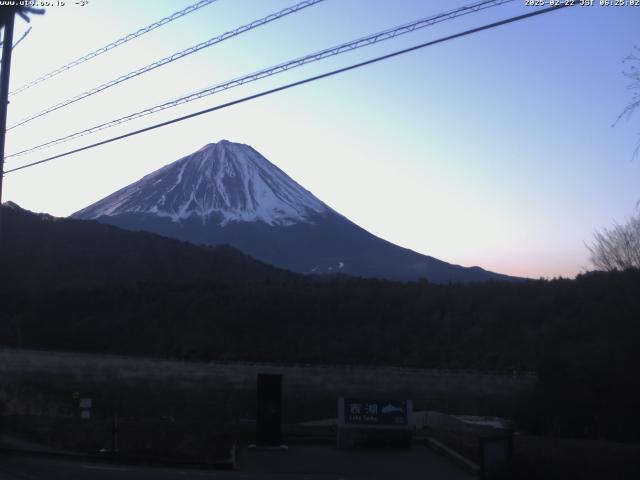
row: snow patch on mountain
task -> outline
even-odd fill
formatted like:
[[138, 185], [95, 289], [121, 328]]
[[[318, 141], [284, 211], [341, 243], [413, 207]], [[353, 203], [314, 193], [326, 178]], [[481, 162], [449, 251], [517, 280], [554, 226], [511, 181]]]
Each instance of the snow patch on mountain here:
[[73, 215], [78, 218], [91, 219], [128, 213], [145, 213], [169, 218], [176, 223], [195, 215], [207, 222], [213, 219], [223, 226], [231, 222], [263, 222], [273, 226], [288, 226], [299, 222], [310, 223], [315, 215], [326, 213], [332, 210], [250, 146], [223, 140], [217, 143], [209, 144], [192, 154], [169, 164]]

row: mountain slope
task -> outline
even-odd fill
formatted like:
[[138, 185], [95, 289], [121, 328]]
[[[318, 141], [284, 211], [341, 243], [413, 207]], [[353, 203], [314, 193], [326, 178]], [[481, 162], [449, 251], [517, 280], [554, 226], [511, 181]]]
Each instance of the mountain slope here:
[[256, 258], [280, 267], [303, 273], [342, 273], [359, 276], [404, 280], [426, 279], [437, 282], [463, 282], [512, 278], [474, 267], [468, 268], [455, 265], [399, 247], [371, 234], [336, 212], [298, 184], [251, 147], [223, 140], [216, 144], [209, 144], [192, 154], [168, 165], [74, 214], [74, 218], [93, 219], [132, 230], [143, 230], [199, 244], [217, 245], [227, 243]]
[[0, 255], [2, 270], [0, 277], [0, 288], [66, 288], [89, 287], [110, 284], [132, 284], [144, 281], [186, 283], [202, 280], [224, 283], [238, 283], [280, 281], [295, 278], [294, 274], [280, 270], [255, 260], [229, 246], [209, 247], [197, 246], [145, 232], [133, 232], [100, 223], [53, 217], [45, 214], [37, 214], [23, 209], [9, 201], [1, 207], [3, 224]]

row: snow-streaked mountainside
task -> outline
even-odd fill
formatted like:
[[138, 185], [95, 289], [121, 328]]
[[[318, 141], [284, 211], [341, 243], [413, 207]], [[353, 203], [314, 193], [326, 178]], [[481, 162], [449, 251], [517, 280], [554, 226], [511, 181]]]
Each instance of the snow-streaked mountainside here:
[[218, 143], [209, 144], [197, 151], [150, 174], [74, 215], [80, 218], [90, 219], [127, 213], [153, 214], [162, 217], [167, 217], [176, 222], [194, 216], [198, 217], [204, 222], [213, 221], [223, 226], [232, 221], [252, 222], [257, 221], [276, 226], [285, 226], [300, 222], [310, 222], [313, 214], [328, 212], [329, 208], [256, 151], [250, 146], [222, 140]]
[[437, 282], [474, 281], [512, 278], [475, 267], [468, 268], [451, 264], [395, 245], [371, 234], [333, 210], [301, 186], [250, 146], [224, 140], [209, 145], [160, 169], [74, 214], [74, 218], [96, 220], [132, 230], [145, 230], [197, 244], [229, 244], [258, 259], [286, 269], [304, 273], [342, 273], [359, 276], [406, 280], [426, 279]]

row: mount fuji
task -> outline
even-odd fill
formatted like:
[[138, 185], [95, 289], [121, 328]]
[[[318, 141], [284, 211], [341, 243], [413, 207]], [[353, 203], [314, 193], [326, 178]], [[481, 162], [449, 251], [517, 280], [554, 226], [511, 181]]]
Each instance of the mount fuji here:
[[127, 229], [148, 231], [197, 244], [229, 244], [258, 259], [283, 268], [303, 273], [342, 273], [350, 275], [398, 280], [414, 280], [422, 278], [436, 282], [469, 282], [496, 279], [508, 280], [513, 278], [476, 267], [469, 268], [451, 264], [395, 245], [371, 234], [329, 207], [250, 146], [222, 140], [208, 145], [193, 153], [147, 175], [138, 181], [73, 214], [73, 218], [98, 221]]

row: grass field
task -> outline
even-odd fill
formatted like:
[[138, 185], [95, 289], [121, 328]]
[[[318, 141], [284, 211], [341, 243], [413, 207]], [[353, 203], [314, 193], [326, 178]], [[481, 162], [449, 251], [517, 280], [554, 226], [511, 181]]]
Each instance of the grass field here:
[[[498, 372], [481, 372], [353, 366], [289, 365], [236, 363], [201, 363], [118, 356], [2, 349], [0, 353], [0, 404], [3, 410], [3, 430], [15, 437], [61, 449], [89, 453], [111, 448], [113, 418], [118, 417], [118, 441], [121, 455], [161, 458], [207, 463], [221, 462], [227, 454], [231, 437], [247, 429], [237, 428], [255, 418], [255, 388], [257, 373], [278, 373], [283, 375], [284, 422], [288, 424], [335, 417], [337, 398], [341, 396], [380, 399], [412, 399], [416, 409], [435, 408], [455, 410], [461, 413], [491, 414], [501, 410], [520, 394], [533, 386], [536, 377]], [[91, 398], [90, 419], [80, 419], [79, 398]]]

